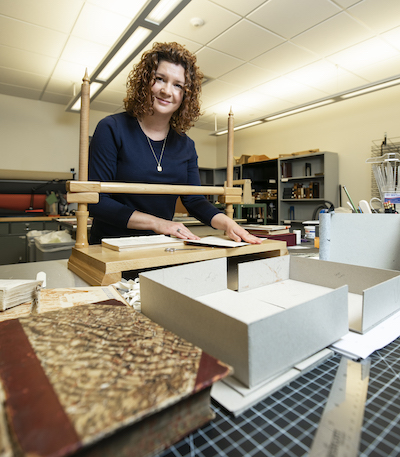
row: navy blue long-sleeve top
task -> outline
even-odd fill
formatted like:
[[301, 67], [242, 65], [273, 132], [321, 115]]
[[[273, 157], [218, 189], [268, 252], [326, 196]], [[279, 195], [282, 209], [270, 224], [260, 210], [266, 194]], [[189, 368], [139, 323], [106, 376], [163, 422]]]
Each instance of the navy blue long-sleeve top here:
[[[89, 161], [89, 180], [105, 182], [116, 182], [164, 184], [191, 185], [200, 185], [200, 180], [197, 162], [197, 155], [194, 143], [187, 135], [180, 135], [171, 128], [168, 134], [161, 162], [162, 172], [157, 171], [157, 162], [148, 143], [147, 138], [136, 119], [125, 112], [106, 117], [100, 121], [90, 142]], [[151, 234], [155, 232], [128, 229], [127, 224], [132, 213], [136, 210], [168, 220], [172, 220], [178, 195], [105, 194], [101, 194], [99, 203], [89, 205], [90, 214], [94, 217], [91, 233], [91, 243], [99, 243], [102, 238]], [[197, 195], [181, 196], [182, 202], [190, 214], [209, 226], [212, 218], [219, 211], [203, 196]], [[161, 153], [163, 142], [150, 140], [158, 161]]]

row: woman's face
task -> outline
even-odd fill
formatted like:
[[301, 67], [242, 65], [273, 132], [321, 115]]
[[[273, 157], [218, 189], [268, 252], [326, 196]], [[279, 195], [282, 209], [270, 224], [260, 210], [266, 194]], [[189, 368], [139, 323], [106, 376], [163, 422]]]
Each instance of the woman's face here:
[[180, 107], [183, 99], [185, 83], [185, 73], [184, 68], [180, 65], [165, 61], [161, 61], [159, 64], [155, 74], [155, 81], [151, 89], [152, 94], [154, 97], [153, 107], [155, 115], [156, 114], [167, 116], [170, 118], [175, 111]]

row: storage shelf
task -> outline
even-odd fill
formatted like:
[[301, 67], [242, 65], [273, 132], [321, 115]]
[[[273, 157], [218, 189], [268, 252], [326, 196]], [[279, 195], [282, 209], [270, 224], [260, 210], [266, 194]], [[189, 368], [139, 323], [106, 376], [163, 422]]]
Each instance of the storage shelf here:
[[312, 175], [314, 176], [306, 176], [290, 177], [284, 178], [286, 177], [281, 177], [281, 182], [284, 183], [289, 181], [304, 180], [308, 180], [323, 179], [324, 177], [324, 175], [316, 175], [318, 176]]
[[[281, 220], [287, 220], [289, 215], [294, 224], [311, 219], [315, 210], [326, 201], [332, 202], [336, 207], [338, 199], [338, 154], [333, 152], [320, 152], [316, 154], [299, 155], [295, 157], [279, 158], [279, 176], [280, 176], [278, 189], [279, 209], [278, 213]], [[294, 188], [294, 183], [298, 183], [304, 190], [304, 195], [308, 194], [318, 196], [317, 198], [282, 198], [285, 191], [285, 197], [290, 194], [289, 189]], [[284, 169], [286, 174], [293, 175], [289, 177], [283, 177]]]
[[294, 198], [290, 199], [281, 199], [282, 202], [322, 202], [326, 200], [325, 198], [305, 198], [299, 199]]

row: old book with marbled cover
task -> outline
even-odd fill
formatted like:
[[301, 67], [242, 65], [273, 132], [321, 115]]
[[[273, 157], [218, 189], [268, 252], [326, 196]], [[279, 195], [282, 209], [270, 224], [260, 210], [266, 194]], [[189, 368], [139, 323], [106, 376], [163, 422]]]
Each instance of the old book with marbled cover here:
[[212, 383], [230, 374], [231, 368], [116, 300], [111, 300], [100, 303], [81, 306], [0, 322], [0, 455], [31, 456], [149, 456], [159, 452], [212, 419], [213, 413], [210, 407], [210, 391]]

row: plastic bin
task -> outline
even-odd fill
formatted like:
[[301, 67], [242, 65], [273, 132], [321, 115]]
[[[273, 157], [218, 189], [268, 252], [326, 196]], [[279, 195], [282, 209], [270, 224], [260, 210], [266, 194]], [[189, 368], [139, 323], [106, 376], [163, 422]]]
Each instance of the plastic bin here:
[[26, 239], [27, 237], [27, 254], [26, 256], [27, 262], [35, 262], [36, 260], [36, 251], [35, 240], [36, 238], [49, 233], [52, 231], [48, 230], [44, 230], [40, 231], [36, 230], [32, 230], [32, 231], [27, 232]]
[[74, 246], [75, 242], [67, 231], [53, 231], [42, 236], [35, 238], [36, 257], [36, 261], [42, 261], [64, 259], [69, 258], [72, 252], [72, 247]]

